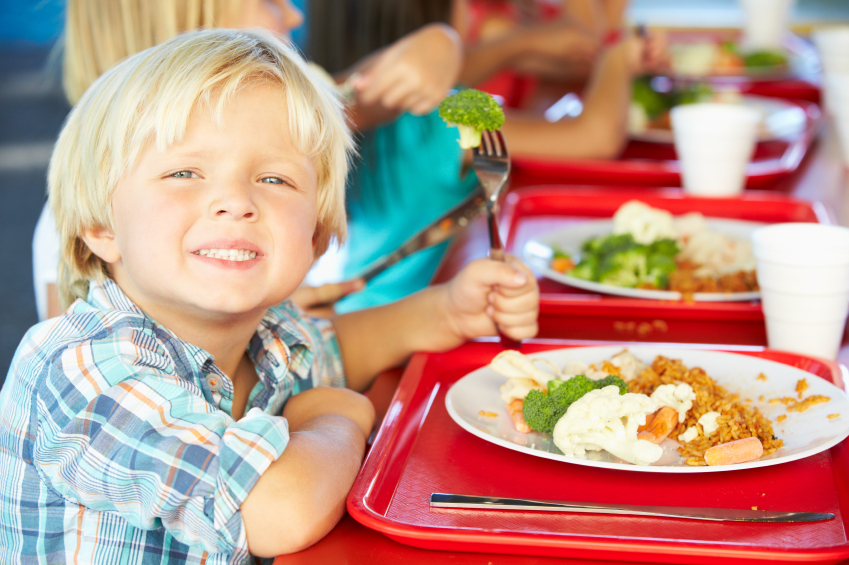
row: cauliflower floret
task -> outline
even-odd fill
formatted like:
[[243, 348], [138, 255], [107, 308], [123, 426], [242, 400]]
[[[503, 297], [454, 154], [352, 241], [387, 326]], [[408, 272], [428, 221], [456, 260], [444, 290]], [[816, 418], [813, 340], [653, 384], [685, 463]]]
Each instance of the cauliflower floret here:
[[518, 378], [510, 378], [503, 384], [499, 387], [501, 399], [507, 404], [516, 399], [524, 399], [531, 390], [544, 390], [544, 388], [537, 384], [534, 380], [527, 378]]
[[618, 367], [624, 381], [629, 381], [633, 379], [646, 368], [646, 365], [641, 361], [632, 353], [630, 351], [624, 350], [611, 358], [611, 362], [614, 366]]
[[721, 415], [720, 413], [715, 411], [711, 411], [706, 413], [699, 418], [698, 423], [702, 426], [705, 436], [708, 436], [716, 432], [719, 426], [717, 422], [717, 418]]
[[650, 397], [661, 407], [668, 406], [678, 411], [678, 422], [683, 423], [686, 418], [686, 414], [692, 407], [695, 397], [695, 393], [690, 385], [685, 383], [679, 383], [678, 385], [670, 384], [658, 386]]
[[698, 435], [698, 429], [694, 426], [690, 426], [684, 433], [679, 435], [678, 438], [679, 441], [684, 443], [689, 442], [695, 439]]
[[582, 361], [573, 359], [566, 361], [561, 371], [561, 377], [564, 381], [577, 375], [585, 375], [589, 368], [588, 364]]
[[613, 234], [617, 235], [624, 234], [630, 234], [637, 243], [648, 245], [658, 240], [667, 238], [676, 239], [676, 232], [674, 228], [672, 214], [664, 210], [653, 208], [642, 202], [634, 200], [622, 205], [613, 216]]
[[565, 455], [586, 459], [586, 451], [595, 451], [603, 449], [624, 460], [639, 465], [648, 465], [658, 460], [662, 455], [664, 449], [648, 441], [637, 438], [637, 428], [645, 423], [646, 415], [658, 410], [658, 404], [646, 395], [631, 393], [620, 395], [618, 387], [612, 385], [591, 391], [570, 405], [566, 413], [557, 423], [553, 431], [553, 442]]

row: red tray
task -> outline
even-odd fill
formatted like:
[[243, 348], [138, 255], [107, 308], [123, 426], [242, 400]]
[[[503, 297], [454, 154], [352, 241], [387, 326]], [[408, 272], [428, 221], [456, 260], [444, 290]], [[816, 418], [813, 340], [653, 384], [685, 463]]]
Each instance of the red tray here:
[[[567, 339], [603, 339], [700, 343], [730, 343], [746, 345], [766, 345], [764, 319], [759, 301], [747, 302], [695, 302], [647, 300], [596, 294], [540, 278], [540, 337]], [[519, 257], [527, 241], [541, 234], [581, 220], [610, 217], [625, 202], [635, 199], [676, 214], [697, 211], [707, 216], [766, 222], [830, 222], [822, 203], [799, 200], [778, 193], [749, 191], [739, 198], [702, 198], [686, 196], [679, 190], [542, 186], [515, 190], [507, 195], [502, 215], [501, 233], [506, 235], [505, 248]]]
[[[577, 159], [571, 160], [549, 160], [514, 157], [512, 163], [511, 187], [517, 187], [544, 184], [608, 184], [674, 187], [681, 186], [680, 168], [672, 144], [666, 144], [630, 141], [620, 157], [614, 160]], [[777, 181], [789, 175], [798, 169], [814, 139], [820, 118], [820, 108], [812, 102], [792, 101], [805, 109], [808, 118], [805, 130], [792, 140], [777, 140], [758, 143], [752, 162], [748, 164], [746, 187], [752, 189], [778, 189], [783, 188]]]
[[[831, 564], [849, 557], [844, 508], [849, 508], [849, 442], [845, 441], [829, 450], [801, 460], [768, 467], [730, 472], [671, 475], [592, 468], [534, 457], [490, 444], [461, 429], [448, 415], [443, 401], [452, 382], [487, 363], [502, 349], [497, 343], [472, 342], [445, 354], [416, 354], [409, 364], [373, 446], [347, 500], [348, 511], [357, 521], [402, 543], [432, 549], [668, 563], [764, 563], [776, 561]], [[434, 492], [551, 499], [573, 499], [634, 504], [775, 509], [799, 508], [834, 513], [836, 518], [827, 522], [788, 524], [707, 522], [626, 516], [429, 509], [429, 495]], [[835, 363], [762, 348], [750, 348], [740, 353], [793, 365], [842, 386], [841, 367]], [[533, 342], [524, 343], [523, 352], [574, 346], [576, 342]]]

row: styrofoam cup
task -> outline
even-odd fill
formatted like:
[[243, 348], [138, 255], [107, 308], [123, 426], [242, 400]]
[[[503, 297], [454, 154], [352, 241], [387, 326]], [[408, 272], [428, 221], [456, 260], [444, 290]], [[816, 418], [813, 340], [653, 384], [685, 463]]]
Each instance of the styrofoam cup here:
[[758, 281], [767, 329], [769, 347], [835, 359], [849, 311], [849, 228], [811, 223], [782, 223], [756, 229], [752, 235], [752, 249], [756, 260]]
[[762, 304], [764, 315], [768, 318], [772, 318], [788, 322], [796, 321], [807, 323], [816, 323], [840, 320], [845, 321], [849, 312], [849, 289], [835, 294], [799, 294], [776, 291], [762, 288]]
[[752, 234], [752, 250], [757, 260], [763, 260], [778, 264], [797, 265], [801, 268], [816, 267], [839, 267], [849, 265], [849, 227], [799, 222], [797, 223], [780, 223], [756, 229]]
[[670, 111], [675, 147], [681, 169], [682, 185], [687, 193], [703, 196], [731, 196], [741, 193], [744, 187], [746, 175], [746, 167], [754, 151], [757, 137], [757, 128], [763, 116], [758, 109], [742, 105], [711, 103], [701, 103], [677, 106]]
[[745, 18], [743, 38], [743, 46], [747, 49], [771, 49], [780, 48], [782, 44], [782, 38], [787, 29], [791, 11], [795, 3], [795, 0], [739, 0], [745, 14]]
[[840, 25], [829, 27], [816, 29], [811, 33], [811, 37], [819, 53], [821, 58], [833, 55], [837, 56], [849, 54], [849, 25]]
[[836, 359], [841, 343], [846, 319], [821, 322], [804, 322], [779, 320], [773, 317], [766, 317], [766, 326], [768, 343], [770, 348], [783, 350], [830, 359]]
[[778, 263], [766, 260], [757, 256], [757, 273], [759, 288], [773, 291], [791, 293], [800, 293], [803, 288], [805, 293], [815, 293], [828, 294], [849, 292], [849, 265], [823, 266], [819, 267], [803, 266], [798, 263]]

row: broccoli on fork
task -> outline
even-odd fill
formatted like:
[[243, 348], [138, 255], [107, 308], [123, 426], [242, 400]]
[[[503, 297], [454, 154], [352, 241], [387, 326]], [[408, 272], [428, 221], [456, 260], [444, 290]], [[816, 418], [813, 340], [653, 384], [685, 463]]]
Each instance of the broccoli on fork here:
[[481, 130], [487, 130], [491, 131], [498, 130], [503, 124], [505, 119], [503, 111], [494, 99], [489, 94], [473, 89], [466, 89], [446, 97], [439, 106], [439, 116], [450, 126], [456, 126], [460, 134], [460, 146], [465, 149], [481, 146]]

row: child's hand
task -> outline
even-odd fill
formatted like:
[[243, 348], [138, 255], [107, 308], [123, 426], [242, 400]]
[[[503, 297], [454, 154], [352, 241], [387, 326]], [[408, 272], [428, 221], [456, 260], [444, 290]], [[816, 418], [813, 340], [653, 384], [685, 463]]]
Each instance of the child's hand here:
[[300, 286], [289, 298], [304, 310], [307, 315], [315, 317], [330, 318], [335, 314], [334, 305], [340, 299], [352, 293], [364, 289], [365, 283], [361, 278], [337, 283], [329, 283], [314, 287], [306, 285]]
[[495, 335], [499, 332], [516, 340], [531, 338], [537, 334], [538, 328], [537, 322], [539, 310], [539, 291], [535, 277], [526, 266], [513, 256], [508, 256], [507, 261], [502, 262], [485, 259], [474, 261], [464, 268], [447, 286], [447, 308], [448, 322], [461, 342], [476, 337]]
[[670, 61], [667, 39], [663, 31], [646, 29], [643, 35], [634, 35], [626, 39], [626, 47], [628, 54], [628, 65], [632, 76], [638, 76], [644, 74], [656, 74], [669, 69]]
[[357, 425], [361, 430], [365, 438], [369, 436], [374, 425], [375, 414], [373, 405], [369, 399], [360, 394], [348, 389], [319, 386], [295, 395], [288, 400], [282, 414], [288, 421], [290, 431], [296, 431], [305, 423], [317, 417], [327, 415], [333, 415], [345, 418]]
[[420, 116], [432, 111], [441, 101], [456, 81], [462, 64], [462, 49], [459, 38], [454, 30], [444, 24], [432, 24], [406, 36], [389, 46], [367, 68], [358, 70], [361, 76], [353, 83], [359, 101], [366, 105], [379, 104], [385, 108], [400, 112], [407, 111]]

